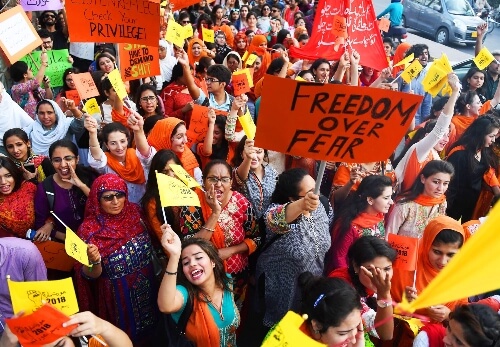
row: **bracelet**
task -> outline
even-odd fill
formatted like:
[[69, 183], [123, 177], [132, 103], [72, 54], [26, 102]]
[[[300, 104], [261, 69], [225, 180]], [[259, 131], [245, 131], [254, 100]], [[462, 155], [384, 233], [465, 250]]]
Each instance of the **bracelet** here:
[[177, 271], [175, 272], [170, 272], [166, 270], [165, 269], [165, 274], [168, 275], [177, 275]]
[[102, 258], [101, 256], [97, 262], [91, 262], [89, 263], [93, 266], [96, 265], [100, 265], [101, 263]]
[[98, 145], [89, 145], [89, 147], [101, 147]]
[[215, 232], [215, 229], [211, 229], [206, 227], [207, 226], [202, 226], [201, 229], [204, 229], [210, 232]]

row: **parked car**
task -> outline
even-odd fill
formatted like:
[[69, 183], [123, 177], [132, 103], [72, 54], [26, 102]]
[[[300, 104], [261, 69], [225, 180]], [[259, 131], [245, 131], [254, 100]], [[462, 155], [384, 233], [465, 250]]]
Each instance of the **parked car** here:
[[434, 37], [436, 42], [446, 45], [449, 43], [462, 43], [473, 46], [477, 35], [477, 26], [484, 22], [477, 16], [467, 0], [405, 0], [403, 4], [404, 6], [402, 22], [403, 26], [424, 32]]

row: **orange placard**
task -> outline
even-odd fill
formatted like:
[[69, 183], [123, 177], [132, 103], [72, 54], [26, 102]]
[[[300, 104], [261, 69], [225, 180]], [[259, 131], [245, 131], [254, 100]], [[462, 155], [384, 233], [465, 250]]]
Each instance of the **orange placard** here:
[[346, 18], [338, 15], [335, 15], [334, 17], [332, 30], [333, 34], [339, 37], [347, 38], [348, 36], [346, 21]]
[[78, 107], [81, 101], [81, 99], [77, 90], [69, 90], [65, 92], [65, 94], [67, 99], [70, 99], [74, 101], [76, 106]]
[[[188, 147], [195, 143], [203, 142], [205, 138], [207, 132], [208, 126], [208, 114], [209, 108], [201, 105], [194, 104], [190, 120], [189, 128], [187, 131], [188, 143]], [[219, 115], [227, 116], [228, 113], [220, 110], [215, 110], [216, 114]]]
[[87, 99], [92, 97], [99, 96], [99, 92], [90, 73], [86, 72], [87, 73], [72, 74], [72, 78], [79, 94], [81, 99]]
[[42, 44], [42, 41], [35, 30], [22, 7], [19, 5], [1, 14], [0, 15], [0, 47], [11, 65]]
[[[173, 5], [174, 10], [177, 11], [195, 4], [199, 4], [199, 0], [171, 0], [169, 1], [170, 5]], [[214, 2], [216, 0], [209, 0], [208, 3]]]
[[401, 270], [410, 271], [415, 271], [417, 263], [419, 239], [390, 233], [388, 235], [388, 242], [397, 252], [397, 257], [393, 264], [393, 267]]
[[407, 130], [422, 100], [422, 96], [373, 88], [358, 87], [343, 85], [308, 83], [266, 75], [262, 96], [256, 136], [256, 146], [284, 153], [313, 159], [357, 163], [380, 161], [385, 160], [389, 157], [400, 142]]
[[160, 22], [160, 8], [159, 1], [140, 0], [128, 1], [116, 1], [98, 0], [93, 7], [90, 2], [79, 0], [71, 0], [65, 4], [67, 15], [67, 23], [71, 42], [98, 42], [143, 44], [158, 47], [159, 42]]
[[390, 27], [390, 20], [384, 17], [382, 17], [378, 22], [378, 26], [381, 31], [388, 32]]
[[137, 79], [160, 75], [159, 56], [158, 47], [154, 47], [142, 45], [130, 44], [119, 44], [120, 67], [120, 71], [123, 81], [127, 81]]
[[232, 84], [234, 91], [234, 95], [237, 96], [250, 92], [251, 88], [247, 73], [243, 72], [244, 73], [234, 73], [232, 76]]
[[63, 327], [62, 324], [71, 320], [68, 316], [48, 304], [47, 303], [33, 313], [28, 315], [24, 315], [18, 318], [6, 319], [6, 323], [13, 334], [17, 336], [21, 345], [26, 346], [39, 346], [51, 343], [64, 336], [66, 336], [78, 325], [76, 324], [67, 327]]
[[73, 269], [75, 260], [68, 255], [65, 250], [65, 245], [66, 244], [52, 241], [47, 241], [39, 243], [35, 243], [42, 256], [42, 257], [47, 268], [63, 271], [67, 272]]

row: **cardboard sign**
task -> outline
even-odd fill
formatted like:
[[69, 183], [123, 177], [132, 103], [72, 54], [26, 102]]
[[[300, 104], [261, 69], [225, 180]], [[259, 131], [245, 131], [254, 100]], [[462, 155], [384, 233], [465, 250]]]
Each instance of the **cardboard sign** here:
[[486, 69], [491, 62], [495, 60], [494, 56], [492, 55], [486, 47], [483, 47], [478, 54], [473, 60], [477, 67], [481, 70], [482, 70]]
[[159, 54], [158, 47], [154, 47], [141, 45], [127, 44], [119, 44], [120, 70], [123, 81], [127, 81], [131, 80], [160, 75]]
[[189, 188], [180, 180], [161, 173], [156, 172], [157, 182], [161, 205], [162, 207], [175, 206], [200, 206], [200, 202], [198, 196], [194, 191]]
[[214, 35], [214, 30], [203, 27], [202, 28], [202, 33], [203, 41], [205, 42], [214, 43], [214, 39], [215, 33]]
[[185, 35], [183, 27], [172, 19], [171, 18], [168, 22], [167, 31], [165, 36], [165, 40], [181, 48], [184, 46], [184, 35]]
[[388, 32], [390, 27], [390, 20], [384, 17], [383, 17], [379, 20], [378, 24], [379, 30], [386, 32]]
[[75, 262], [73, 258], [69, 257], [66, 252], [63, 243], [51, 241], [47, 241], [43, 242], [35, 243], [35, 244], [40, 252], [44, 261], [46, 267], [52, 269], [69, 272], [68, 271], [72, 270]]
[[245, 134], [246, 135], [248, 139], [252, 140], [255, 138], [256, 130], [256, 126], [247, 108], [247, 112], [244, 115], [239, 117], [240, 124], [241, 124]]
[[87, 244], [74, 233], [70, 228], [66, 227], [65, 249], [68, 255], [69, 255], [76, 260], [82, 264], [87, 266], [91, 265], [88, 258], [87, 249], [88, 249]]
[[36, 32], [33, 26], [20, 5], [0, 14], [0, 47], [11, 64], [17, 61], [42, 44], [42, 41]]
[[65, 94], [67, 99], [70, 99], [74, 101], [76, 106], [77, 106], [77, 108], [81, 101], [81, 99], [77, 90], [69, 90], [65, 92]]
[[175, 164], [169, 164], [170, 168], [174, 171], [175, 175], [190, 188], [200, 187], [200, 184], [192, 177], [189, 174], [182, 166]]
[[99, 96], [99, 92], [90, 73], [86, 72], [87, 73], [72, 74], [72, 78], [76, 88], [77, 89], [81, 99], [87, 99], [93, 97]]
[[397, 256], [395, 262], [393, 263], [393, 267], [406, 271], [415, 271], [417, 263], [419, 239], [390, 233], [388, 235], [388, 242], [397, 252]]
[[255, 140], [258, 147], [288, 154], [321, 160], [361, 163], [386, 160], [390, 156], [406, 132], [422, 100], [422, 96], [379, 89], [341, 85], [308, 83], [266, 75], [266, 81], [263, 88], [262, 99], [259, 115], [259, 125]]
[[[64, 85], [63, 76], [64, 73], [67, 69], [72, 67], [72, 64], [68, 61], [69, 53], [67, 49], [61, 50], [53, 50], [47, 51], [48, 62], [49, 66], [45, 69], [45, 75], [49, 77], [52, 86], [59, 87]], [[28, 66], [32, 71], [35, 76], [40, 68], [37, 67], [41, 66], [41, 51], [35, 51], [31, 53], [32, 59], [28, 56], [24, 56], [21, 60], [27, 63]], [[36, 64], [32, 61], [34, 60]]]
[[[253, 79], [253, 68], [243, 68], [245, 69], [238, 70], [234, 72], [233, 71], [233, 76], [236, 75], [242, 74], [246, 74], [247, 78], [248, 84], [250, 88], [254, 86]], [[255, 56], [253, 53], [252, 56]]]
[[115, 69], [109, 73], [108, 77], [118, 97], [123, 100], [127, 95], [126, 89], [121, 77], [120, 73], [118, 69]]
[[73, 283], [71, 277], [66, 279], [51, 281], [38, 281], [16, 282], [9, 279], [7, 281], [12, 302], [13, 312], [16, 313], [23, 311], [27, 314], [34, 312], [38, 309], [43, 306], [45, 302], [49, 303], [64, 313], [69, 315], [77, 313], [79, 310]]
[[333, 20], [333, 25], [332, 30], [333, 34], [339, 37], [347, 38], [348, 36], [346, 20], [346, 18], [342, 16], [336, 15]]
[[53, 342], [60, 338], [68, 335], [73, 329], [77, 327], [77, 323], [64, 328], [62, 324], [70, 321], [70, 317], [59, 311], [55, 308], [47, 304], [45, 304], [34, 313], [16, 318], [6, 319], [6, 322], [13, 334], [19, 339], [19, 343], [23, 346], [42, 346]]
[[234, 91], [234, 96], [239, 96], [243, 94], [247, 93], [251, 91], [251, 88], [247, 73], [244, 72], [246, 71], [240, 70], [232, 74], [232, 84]]
[[[175, 11], [183, 9], [195, 4], [199, 4], [199, 1], [197, 0], [170, 0], [169, 3], [174, 6], [173, 7]], [[209, 3], [214, 1], [216, 0], [210, 0]]]
[[412, 79], [416, 78], [418, 74], [422, 71], [423, 68], [420, 62], [416, 59], [402, 72], [401, 77], [406, 83], [410, 83]]
[[90, 115], [100, 113], [100, 108], [95, 98], [90, 98], [85, 104], [82, 110]]
[[95, 44], [91, 42], [90, 43], [84, 42], [71, 42], [70, 44], [69, 53], [73, 56], [75, 56], [82, 59], [89, 60], [94, 60], [94, 48]]
[[154, 46], [158, 45], [159, 34], [160, 30], [160, 10], [159, 1], [140, 0], [130, 1], [117, 1], [101, 0], [95, 3], [79, 0], [66, 1], [67, 23], [71, 41], [78, 42], [134, 43]]
[[[208, 128], [208, 107], [202, 106], [197, 104], [193, 104], [193, 109], [191, 113], [191, 117], [189, 127], [187, 131], [188, 142], [188, 146], [190, 146], [196, 142], [203, 142], [205, 138]], [[217, 115], [221, 115], [225, 116], [229, 113], [219, 110], [214, 110]]]
[[25, 11], [36, 11], [55, 10], [59, 10], [63, 8], [62, 3], [60, 0], [20, 0], [20, 4]]

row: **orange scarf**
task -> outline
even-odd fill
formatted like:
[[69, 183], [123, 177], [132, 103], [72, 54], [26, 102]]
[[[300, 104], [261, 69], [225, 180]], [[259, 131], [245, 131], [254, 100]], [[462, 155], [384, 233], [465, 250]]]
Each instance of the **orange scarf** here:
[[128, 125], [127, 120], [130, 115], [131, 113], [132, 115], [132, 111], [128, 109], [128, 108], [124, 106], [123, 109], [123, 114], [118, 113], [115, 109], [112, 109], [111, 115], [112, 117], [112, 121], [121, 123], [123, 125], [128, 128]]
[[262, 44], [267, 42], [266, 36], [262, 35], [255, 35], [248, 49], [248, 54], [254, 53], [261, 57], [262, 61], [260, 68], [258, 70], [254, 70], [253, 79], [254, 83], [257, 83], [265, 74], [271, 62], [271, 54], [264, 48], [259, 46]]
[[[158, 121], [150, 132], [147, 138], [149, 144], [157, 150], [166, 149], [171, 149], [172, 147], [171, 138], [173, 134], [173, 131], [178, 124], [182, 122], [184, 124], [182, 120], [174, 117], [170, 117]], [[186, 146], [183, 152], [175, 152], [181, 162], [184, 169], [194, 178], [194, 169], [199, 167], [198, 161], [190, 149]]]
[[446, 158], [447, 160], [453, 153], [463, 150], [465, 150], [465, 147], [463, 146], [457, 146], [453, 148], [452, 149], [449, 153]]
[[435, 198], [422, 194], [421, 194], [414, 199], [414, 202], [420, 205], [425, 206], [429, 206], [440, 205], [446, 201], [446, 197], [443, 193], [439, 198]]
[[125, 161], [125, 165], [123, 165], [109, 152], [104, 152], [107, 157], [107, 163], [112, 170], [116, 172], [119, 176], [127, 182], [138, 184], [144, 184], [146, 181], [143, 168], [139, 159], [136, 154], [135, 150], [129, 147], [126, 152]]
[[193, 311], [186, 326], [186, 335], [189, 340], [195, 343], [197, 347], [220, 347], [220, 340], [219, 331], [211, 314], [208, 305], [204, 302], [195, 297], [193, 304]]
[[[405, 55], [406, 51], [412, 46], [408, 42], [404, 42], [399, 45], [395, 51], [393, 61], [393, 65], [395, 65], [405, 58]], [[392, 71], [392, 75], [395, 77], [401, 71], [405, 69], [405, 65], [404, 64], [402, 65], [393, 67]]]
[[384, 220], [384, 214], [382, 213], [378, 213], [374, 215], [366, 213], [367, 212], [361, 212], [352, 222], [352, 224], [358, 225], [362, 228], [370, 228], [379, 223], [379, 222]]
[[188, 55], [189, 63], [194, 69], [195, 64], [197, 64], [201, 58], [207, 56], [206, 52], [202, 50], [200, 55], [196, 57], [193, 55], [193, 51], [192, 51], [194, 43], [195, 44], [199, 44], [202, 49], [205, 45], [204, 42], [200, 39], [195, 38], [190, 41], [189, 41], [187, 53]]
[[456, 115], [452, 117], [451, 123], [454, 124], [456, 131], [456, 136], [455, 141], [459, 139], [465, 131], [473, 122], [476, 118], [477, 117], [458, 115]]

